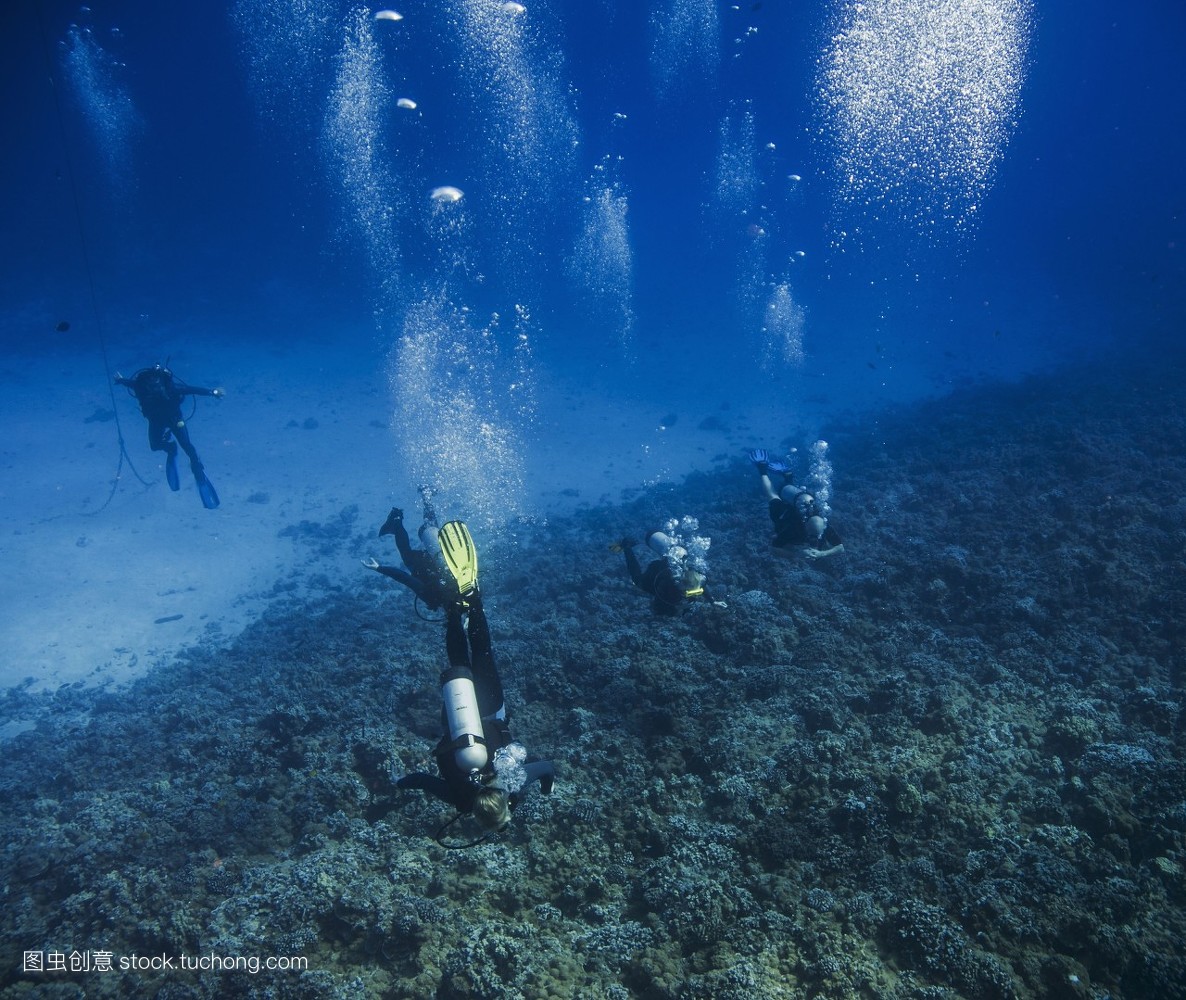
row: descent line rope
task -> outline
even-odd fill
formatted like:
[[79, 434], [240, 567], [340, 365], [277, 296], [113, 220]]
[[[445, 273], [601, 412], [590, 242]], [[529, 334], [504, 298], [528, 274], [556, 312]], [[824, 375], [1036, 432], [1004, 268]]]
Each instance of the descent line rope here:
[[95, 515], [103, 511], [111, 502], [118, 488], [125, 461], [139, 482], [145, 486], [153, 485], [139, 474], [127, 450], [115, 396], [108, 350], [102, 325], [97, 293], [80, 199], [58, 87], [51, 51], [44, 24], [44, 8], [39, 10], [39, 27], [48, 80], [53, 99], [77, 229], [80, 249], [90, 297], [90, 302], [102, 359], [110, 401], [115, 420], [119, 450], [118, 463], [108, 496], [102, 505], [87, 514]]

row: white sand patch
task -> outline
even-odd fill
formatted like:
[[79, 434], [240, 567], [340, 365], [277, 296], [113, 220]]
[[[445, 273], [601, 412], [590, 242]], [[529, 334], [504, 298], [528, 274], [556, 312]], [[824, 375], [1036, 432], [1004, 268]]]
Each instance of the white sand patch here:
[[[222, 502], [220, 510], [202, 508], [186, 461], [180, 461], [182, 491], [169, 492], [159, 457], [148, 452], [145, 421], [121, 388], [116, 393], [127, 448], [140, 474], [152, 484], [144, 488], [126, 468], [114, 500], [100, 513], [119, 455], [114, 422], [83, 422], [97, 410], [110, 408], [100, 376], [75, 364], [57, 374], [57, 393], [46, 394], [42, 384], [18, 385], [1, 397], [0, 555], [9, 571], [0, 582], [0, 688], [32, 680], [37, 689], [75, 682], [121, 683], [202, 637], [230, 639], [282, 588], [300, 594], [313, 574], [347, 581], [358, 563], [344, 558], [327, 565], [310, 561], [310, 547], [279, 532], [302, 520], [329, 521], [352, 503], [361, 506], [359, 525], [390, 506], [392, 471], [386, 399], [378, 378], [369, 381], [354, 368], [330, 374], [316, 353], [279, 359], [248, 348], [219, 348], [173, 361], [178, 374], [195, 385], [225, 385], [226, 400], [201, 399], [189, 429]], [[311, 376], [298, 382], [290, 376], [303, 370]]]
[[[189, 427], [223, 504], [214, 512], [202, 508], [185, 461], [180, 462], [182, 491], [169, 492], [159, 457], [148, 451], [145, 422], [131, 398], [116, 390], [128, 452], [150, 486], [142, 487], [127, 469], [112, 503], [101, 512], [118, 456], [115, 423], [85, 419], [110, 406], [97, 359], [46, 362], [6, 371], [7, 390], [0, 398], [0, 556], [7, 571], [0, 580], [0, 689], [27, 682], [37, 690], [71, 683], [122, 684], [195, 642], [227, 642], [277, 598], [297, 598], [370, 580], [357, 561], [367, 555], [392, 560], [390, 541], [374, 534], [393, 504], [418, 517], [417, 484], [397, 461], [396, 437], [389, 426], [393, 407], [379, 344], [368, 352], [341, 342], [254, 347], [246, 338], [174, 351], [172, 364], [178, 375], [195, 385], [226, 387], [226, 400], [201, 399]], [[722, 465], [757, 445], [777, 454], [785, 441], [806, 449], [831, 417], [947, 391], [922, 369], [826, 363], [810, 356], [801, 369], [771, 374], [749, 365], [695, 362], [666, 367], [634, 382], [620, 368], [564, 374], [539, 361], [536, 421], [523, 435], [526, 488], [541, 517], [558, 515]], [[319, 554], [317, 541], [281, 533], [304, 521], [335, 526], [352, 504], [359, 508], [345, 540]], [[126, 372], [158, 359], [116, 346], [111, 360]], [[751, 477], [739, 474], [738, 502], [757, 494]], [[446, 483], [437, 508], [443, 517], [454, 516]], [[842, 447], [831, 455], [840, 476], [847, 472]]]

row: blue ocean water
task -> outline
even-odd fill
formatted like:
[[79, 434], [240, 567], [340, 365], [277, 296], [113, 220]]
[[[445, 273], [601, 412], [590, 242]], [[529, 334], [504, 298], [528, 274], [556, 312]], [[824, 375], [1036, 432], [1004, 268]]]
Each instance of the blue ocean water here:
[[[1004, 377], [1035, 364], [1171, 333], [1181, 316], [1182, 269], [1176, 231], [1181, 199], [1173, 113], [1183, 93], [1175, 67], [1183, 13], [1172, 3], [1121, 11], [1109, 3], [999, 3], [1016, 32], [1015, 77], [981, 94], [1000, 134], [954, 163], [942, 184], [892, 177], [888, 202], [844, 200], [839, 125], [819, 97], [822, 71], [844, 4], [536, 4], [518, 16], [493, 3], [410, 7], [401, 21], [377, 21], [349, 5], [273, 4], [261, 1], [182, 9], [45, 3], [5, 19], [5, 343], [22, 352], [53, 344], [56, 318], [70, 316], [80, 353], [99, 322], [114, 336], [139, 314], [185, 316], [196, 324], [250, 314], [261, 337], [308, 337], [308, 303], [316, 301], [317, 321], [389, 342], [423, 287], [449, 284], [450, 299], [481, 314], [531, 308], [534, 340], [550, 365], [642, 363], [678, 354], [680, 364], [724, 364], [741, 377], [764, 352], [762, 302], [770, 285], [785, 281], [803, 314], [802, 348], [810, 365], [926, 362], [940, 380], [968, 354]], [[446, 182], [465, 190], [452, 234], [433, 232], [427, 192]], [[885, 126], [922, 135], [954, 124], [941, 88], [910, 111], [926, 121]], [[945, 223], [940, 202], [963, 191], [978, 171], [975, 220], [961, 227]], [[927, 40], [901, 38], [871, 56], [907, 69]], [[610, 217], [587, 210], [609, 189], [619, 192], [624, 230], [615, 246]], [[589, 308], [629, 294], [631, 349], [621, 354], [617, 310]], [[1003, 69], [983, 47], [1008, 43], [984, 41], [977, 64], [988, 75]], [[578, 260], [582, 226], [592, 226], [595, 244]], [[400, 95], [416, 99], [414, 112], [393, 108]]]

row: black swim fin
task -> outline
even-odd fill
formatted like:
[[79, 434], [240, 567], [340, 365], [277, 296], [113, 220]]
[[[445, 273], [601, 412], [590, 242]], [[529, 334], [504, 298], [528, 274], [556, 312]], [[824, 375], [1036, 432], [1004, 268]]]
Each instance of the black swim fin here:
[[174, 451], [168, 455], [166, 462], [166, 477], [170, 489], [175, 492], [180, 489], [180, 483], [176, 460], [176, 452]]
[[402, 524], [403, 512], [401, 509], [393, 507], [384, 523], [379, 530], [378, 535], [381, 537], [385, 535], [395, 535], [397, 525]]
[[220, 500], [214, 486], [204, 473], [200, 473], [195, 476], [196, 484], [203, 506], [207, 509], [215, 509], [219, 507]]

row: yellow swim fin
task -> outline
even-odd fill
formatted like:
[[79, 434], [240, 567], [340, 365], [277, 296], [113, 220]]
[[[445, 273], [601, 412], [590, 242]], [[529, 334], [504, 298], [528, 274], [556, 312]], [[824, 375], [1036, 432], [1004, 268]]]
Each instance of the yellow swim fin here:
[[457, 584], [459, 593], [463, 598], [471, 594], [477, 589], [478, 573], [478, 563], [476, 549], [469, 531], [465, 523], [459, 520], [451, 520], [441, 526], [438, 535], [439, 546], [446, 565]]

